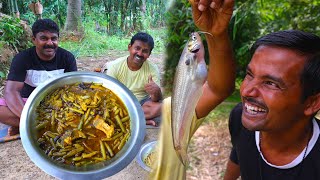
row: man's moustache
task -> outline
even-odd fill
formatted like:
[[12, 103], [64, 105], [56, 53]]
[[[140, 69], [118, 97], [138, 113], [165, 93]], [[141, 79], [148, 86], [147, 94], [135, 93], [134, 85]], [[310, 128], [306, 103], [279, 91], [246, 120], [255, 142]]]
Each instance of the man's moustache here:
[[56, 46], [45, 46], [42, 48], [47, 49], [56, 49]]
[[263, 103], [253, 98], [249, 97], [243, 97], [246, 101], [252, 103], [265, 109], [267, 109], [267, 106]]

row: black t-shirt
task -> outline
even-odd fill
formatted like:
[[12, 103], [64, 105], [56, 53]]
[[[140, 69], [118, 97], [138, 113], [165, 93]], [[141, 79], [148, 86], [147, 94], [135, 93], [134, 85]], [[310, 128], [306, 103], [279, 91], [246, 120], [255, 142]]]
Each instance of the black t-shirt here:
[[49, 61], [44, 61], [39, 58], [36, 52], [36, 47], [32, 47], [25, 50], [16, 55], [13, 59], [11, 64], [10, 69], [7, 80], [15, 81], [24, 82], [24, 85], [20, 93], [23, 98], [27, 98], [35, 88], [38, 85], [48, 79], [62, 73], [66, 72], [77, 71], [76, 61], [73, 55], [65, 49], [58, 47], [57, 51], [54, 58]]
[[[241, 120], [242, 110], [242, 102], [233, 109], [230, 115], [229, 122], [229, 130], [231, 135], [231, 139], [233, 147], [230, 156], [230, 160], [239, 165], [240, 165], [241, 178], [245, 180], [261, 180], [259, 179], [268, 180], [320, 180], [320, 141], [318, 137], [316, 143], [310, 152], [301, 163], [294, 167], [289, 169], [279, 169], [268, 165], [261, 157], [256, 145], [255, 136], [255, 132], [247, 130], [242, 124]], [[318, 125], [320, 124], [318, 119], [317, 121]]]

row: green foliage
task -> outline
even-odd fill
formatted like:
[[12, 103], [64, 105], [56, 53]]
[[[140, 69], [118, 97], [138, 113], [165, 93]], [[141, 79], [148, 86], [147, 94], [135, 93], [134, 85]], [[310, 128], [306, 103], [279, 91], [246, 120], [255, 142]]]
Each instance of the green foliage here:
[[[264, 0], [260, 0], [259, 6], [259, 10], [258, 12], [261, 18], [261, 22], [262, 32], [261, 34], [265, 34], [269, 32], [288, 29], [297, 29], [305, 31], [314, 33], [320, 36], [320, 26], [318, 23], [320, 19], [319, 11], [320, 5], [320, 0], [294, 0], [282, 1], [278, 0], [276, 1], [268, 2]], [[268, 9], [273, 9], [273, 11], [268, 11]]]
[[249, 50], [255, 40], [262, 36], [275, 31], [291, 29], [297, 29], [308, 32], [314, 33], [320, 36], [320, 24], [319, 26], [320, 16], [319, 12], [320, 6], [320, 0], [290, 0], [286, 1], [278, 0], [261, 0], [257, 1], [251, 0], [240, 0], [236, 2], [236, 9], [233, 16], [231, 29], [233, 45], [238, 65], [237, 77], [242, 78], [244, 77], [247, 65], [252, 57]]
[[5, 79], [9, 71], [10, 64], [8, 63], [0, 63], [0, 86], [2, 82], [2, 80], [4, 80]]
[[204, 122], [206, 123], [217, 122], [219, 120], [225, 120], [229, 118], [229, 115], [231, 111], [235, 106], [238, 103], [228, 102], [224, 101], [226, 102], [222, 103], [219, 105], [206, 116]]
[[164, 26], [165, 22], [165, 6], [167, 1], [165, 0], [166, 1], [160, 0], [162, 1], [156, 0], [145, 0], [147, 1], [146, 4], [147, 8], [146, 17], [149, 17], [150, 19], [150, 26], [146, 26], [148, 27], [152, 27], [155, 28]]
[[196, 30], [196, 28], [192, 20], [191, 7], [187, 0], [182, 0], [180, 1], [176, 1], [174, 5], [170, 8], [166, 14], [168, 32], [166, 50], [167, 57], [165, 67], [164, 84], [165, 88], [166, 88], [165, 92], [171, 92], [175, 70], [175, 68], [177, 65], [184, 47], [189, 37], [190, 33]]
[[[83, 40], [79, 42], [71, 41], [60, 41], [59, 46], [69, 50], [77, 57], [88, 56], [92, 56], [94, 57], [107, 55], [108, 50], [115, 50], [126, 51], [131, 39], [131, 35], [129, 36], [111, 36], [105, 33], [101, 33], [94, 30], [94, 22], [92, 21], [89, 23], [85, 23], [85, 27], [87, 27], [85, 31], [85, 36]], [[146, 32], [153, 36], [155, 43], [154, 49], [152, 53], [158, 53], [164, 51], [164, 45], [165, 33], [165, 29], [151, 29]]]
[[241, 98], [239, 89], [235, 89], [235, 90], [232, 94], [232, 95], [228, 97], [225, 101], [228, 102], [235, 102], [233, 103], [241, 102]]
[[256, 39], [260, 34], [259, 17], [257, 13], [257, 2], [254, 0], [248, 0], [243, 3], [239, 1], [236, 5], [236, 9], [231, 20], [230, 27], [230, 37], [231, 37], [236, 58], [238, 65], [238, 77], [244, 77], [246, 67], [250, 60], [250, 55], [249, 50], [252, 45]]
[[[105, 55], [107, 54], [107, 50], [117, 49], [118, 50], [124, 50], [127, 48], [128, 42], [128, 38], [123, 38], [116, 36], [108, 36], [108, 35], [104, 33], [100, 33], [96, 31], [95, 32], [93, 28], [86, 28], [85, 33], [85, 37], [81, 42], [67, 41], [62, 41], [59, 43], [59, 47], [60, 46], [71, 51], [76, 57], [83, 56], [91, 56], [95, 57]], [[85, 24], [86, 27], [89, 24]]]
[[97, 28], [110, 35], [116, 35], [120, 36], [127, 35], [134, 32], [139, 31], [147, 31], [150, 27], [154, 28], [158, 28], [164, 26], [164, 14], [165, 4], [163, 1], [155, 0], [119, 0], [115, 1], [109, 0], [100, 1], [90, 0], [88, 1], [84, 1], [84, 21], [88, 22], [92, 20], [96, 22], [101, 27]]
[[5, 73], [4, 72], [0, 70], [0, 78], [5, 78]]
[[149, 29], [146, 31], [144, 31], [148, 33], [153, 37], [154, 41], [154, 50], [153, 48], [152, 54], [156, 54], [163, 53], [166, 51], [166, 45], [167, 33], [167, 29], [163, 27], [161, 28], [157, 28]]
[[2, 17], [0, 20], [0, 29], [3, 33], [4, 34], [0, 37], [0, 41], [2, 41], [9, 46], [17, 50], [20, 45], [20, 41], [19, 41], [18, 37], [21, 37], [23, 35], [24, 31], [21, 25], [20, 24], [20, 20], [16, 18], [10, 18], [12, 17], [6, 18], [8, 17]]

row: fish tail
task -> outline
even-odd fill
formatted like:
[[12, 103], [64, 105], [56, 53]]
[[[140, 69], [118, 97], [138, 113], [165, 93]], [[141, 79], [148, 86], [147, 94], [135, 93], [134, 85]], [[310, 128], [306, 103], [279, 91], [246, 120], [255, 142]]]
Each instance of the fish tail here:
[[189, 163], [187, 152], [188, 151], [180, 147], [178, 147], [175, 149], [180, 161], [181, 161], [182, 164], [186, 167]]

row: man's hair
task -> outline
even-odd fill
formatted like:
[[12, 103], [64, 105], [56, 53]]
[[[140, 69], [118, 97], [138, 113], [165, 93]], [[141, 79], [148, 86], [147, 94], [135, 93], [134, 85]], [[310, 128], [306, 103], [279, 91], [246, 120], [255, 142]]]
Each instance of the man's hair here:
[[136, 40], [139, 40], [143, 42], [148, 44], [150, 48], [150, 55], [152, 51], [152, 50], [154, 47], [154, 41], [151, 35], [148, 34], [143, 32], [139, 32], [136, 34], [131, 38], [130, 45], [133, 45]]
[[287, 30], [283, 31], [280, 31], [269, 34], [258, 39], [251, 48], [251, 52], [252, 54], [257, 50], [259, 46], [273, 46], [286, 48], [297, 52], [306, 58], [306, 60], [300, 79], [302, 86], [302, 101], [306, 100], [310, 96], [314, 95], [320, 92], [320, 37], [313, 34], [297, 30]]
[[59, 37], [59, 28], [58, 26], [53, 20], [49, 19], [40, 19], [38, 20], [33, 24], [32, 29], [33, 36], [36, 37], [36, 34], [40, 32], [47, 31], [51, 32], [52, 33], [57, 33]]

